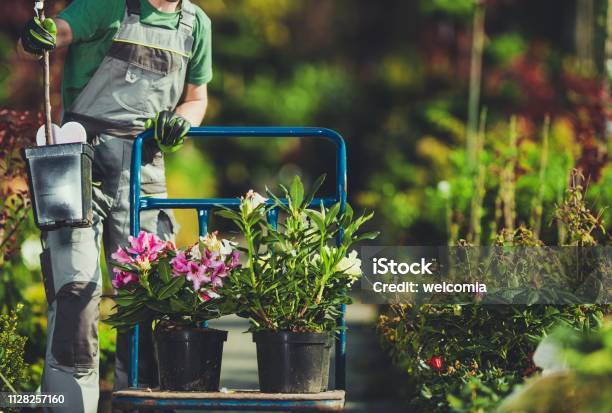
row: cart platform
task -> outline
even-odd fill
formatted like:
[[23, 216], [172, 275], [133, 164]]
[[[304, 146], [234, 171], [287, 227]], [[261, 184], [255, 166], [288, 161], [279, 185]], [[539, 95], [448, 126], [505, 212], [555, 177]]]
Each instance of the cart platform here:
[[323, 412], [343, 410], [345, 398], [345, 392], [341, 390], [334, 390], [318, 393], [299, 394], [283, 393], [263, 393], [252, 390], [231, 390], [219, 392], [177, 392], [141, 389], [128, 389], [114, 392], [113, 397], [113, 407], [121, 409], [144, 409], [148, 408], [155, 409], [195, 409], [228, 410], [236, 411], [243, 410], [252, 411], [256, 410], [275, 411], [318, 411]]

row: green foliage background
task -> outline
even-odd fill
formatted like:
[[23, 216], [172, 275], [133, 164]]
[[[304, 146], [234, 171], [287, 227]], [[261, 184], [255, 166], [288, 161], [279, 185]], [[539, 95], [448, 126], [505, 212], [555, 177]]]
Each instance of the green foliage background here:
[[[214, 78], [210, 86], [210, 102], [205, 125], [320, 125], [338, 130], [348, 141], [350, 202], [358, 209], [369, 208], [377, 213], [370, 226], [382, 230], [381, 244], [444, 244], [468, 232], [475, 191], [481, 191], [481, 241], [487, 244], [504, 225], [496, 200], [502, 191], [501, 172], [512, 162], [514, 203], [513, 226], [532, 223], [534, 206], [541, 208], [541, 239], [552, 244], [560, 242], [564, 232], [553, 221], [553, 207], [561, 202], [567, 186], [569, 169], [578, 165], [589, 180], [589, 205], [593, 211], [603, 210], [603, 218], [610, 229], [612, 189], [612, 169], [608, 157], [609, 142], [606, 138], [606, 80], [603, 57], [607, 1], [594, 0], [592, 54], [585, 57], [574, 43], [578, 0], [511, 0], [487, 1], [480, 106], [488, 108], [479, 165], [488, 177], [477, 186], [478, 169], [467, 162], [465, 147], [473, 14], [476, 6], [474, 0], [334, 0], [192, 0], [203, 7], [213, 21], [213, 52]], [[183, 150], [167, 158], [169, 191], [174, 197], [234, 196], [252, 188], [261, 192], [300, 174], [307, 187], [322, 172], [333, 172], [333, 151], [324, 143], [292, 140], [257, 142], [243, 138], [237, 141], [188, 142]], [[4, 311], [26, 301], [21, 330], [28, 337], [26, 360], [35, 364], [44, 353], [45, 301], [37, 264], [26, 265], [25, 256], [35, 256], [36, 231], [30, 219], [17, 235], [21, 253], [4, 262], [0, 271], [0, 308]], [[39, 64], [17, 61], [12, 50], [22, 25], [32, 14], [32, 0], [17, 0], [0, 4], [0, 106], [32, 111], [41, 109], [42, 87]], [[179, 210], [180, 244], [192, 243], [196, 233], [194, 213]], [[105, 325], [101, 325], [102, 371], [108, 373], [115, 338]], [[52, 67], [54, 112], [59, 118], [59, 85], [62, 53], [54, 54]], [[548, 166], [542, 175], [543, 134], [548, 133]], [[66, 0], [46, 0], [49, 10], [60, 11]], [[510, 146], [511, 116], [516, 115], [516, 143]], [[331, 174], [322, 192], [334, 191]], [[542, 128], [548, 115], [551, 127]], [[7, 184], [18, 186], [24, 183], [12, 181]]]

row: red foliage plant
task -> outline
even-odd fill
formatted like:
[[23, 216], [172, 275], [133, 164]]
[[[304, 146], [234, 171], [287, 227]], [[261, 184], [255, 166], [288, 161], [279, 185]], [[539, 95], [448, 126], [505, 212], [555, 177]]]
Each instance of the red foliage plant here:
[[17, 111], [5, 109], [0, 109], [0, 265], [13, 257], [17, 251], [17, 234], [19, 227], [28, 215], [30, 201], [26, 181], [26, 173], [25, 164], [20, 152], [23, 147], [34, 145], [35, 132], [43, 122], [43, 114], [26, 111]]

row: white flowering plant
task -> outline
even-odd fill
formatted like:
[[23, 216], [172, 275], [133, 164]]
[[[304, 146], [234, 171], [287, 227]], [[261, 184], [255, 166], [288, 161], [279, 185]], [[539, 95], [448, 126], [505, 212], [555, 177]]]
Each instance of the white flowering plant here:
[[[365, 214], [355, 218], [352, 208], [347, 204], [343, 212], [339, 203], [327, 207], [321, 204], [316, 208], [311, 208], [314, 195], [323, 183], [324, 175], [317, 179], [310, 194], [306, 195], [300, 178], [296, 176], [288, 189], [281, 185], [287, 204], [268, 189], [269, 200], [251, 190], [243, 197], [238, 211], [224, 209], [217, 212], [220, 216], [232, 220], [245, 237], [247, 261], [240, 270], [229, 275], [227, 285], [229, 294], [235, 301], [238, 315], [249, 318], [252, 331], [328, 332], [336, 329], [336, 320], [341, 305], [350, 303], [350, 287], [362, 275], [361, 264], [356, 251], [351, 249], [357, 241], [377, 238], [378, 232], [359, 233], [360, 226], [372, 218], [373, 214]], [[281, 210], [277, 226], [270, 224], [265, 217], [274, 208]], [[339, 232], [343, 231], [342, 243], [337, 243]]]

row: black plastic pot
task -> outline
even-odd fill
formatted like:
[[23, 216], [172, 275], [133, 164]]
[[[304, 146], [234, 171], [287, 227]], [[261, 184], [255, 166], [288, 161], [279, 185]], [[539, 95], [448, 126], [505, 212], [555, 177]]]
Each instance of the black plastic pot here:
[[227, 339], [227, 331], [196, 327], [181, 327], [164, 324], [158, 324], [154, 333], [155, 354], [157, 358], [160, 389], [174, 391], [219, 391], [223, 344]]
[[93, 218], [92, 205], [92, 164], [94, 156], [94, 151], [92, 145], [80, 143], [70, 143], [27, 148], [23, 149], [23, 155], [26, 160], [31, 195], [33, 202], [34, 216], [36, 224], [42, 231], [66, 226], [73, 227], [87, 227], [92, 225]]
[[330, 363], [331, 353], [334, 346], [335, 338], [330, 335], [327, 342], [325, 346], [325, 352], [323, 358], [323, 365], [322, 382], [321, 391], [327, 391], [329, 386], [330, 367]]
[[323, 390], [323, 377], [329, 374], [329, 362], [324, 362], [326, 355], [329, 355], [329, 333], [260, 332], [254, 332], [253, 337], [257, 350], [258, 370], [260, 390], [267, 393], [317, 393]]

